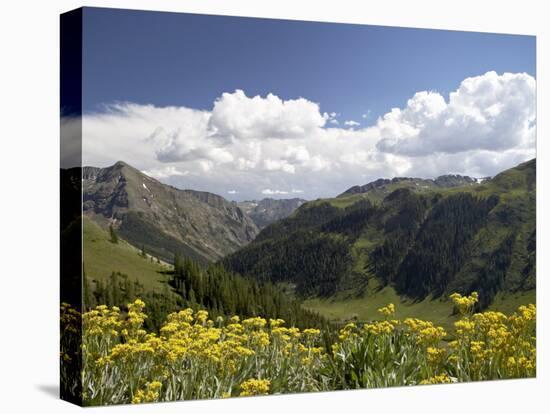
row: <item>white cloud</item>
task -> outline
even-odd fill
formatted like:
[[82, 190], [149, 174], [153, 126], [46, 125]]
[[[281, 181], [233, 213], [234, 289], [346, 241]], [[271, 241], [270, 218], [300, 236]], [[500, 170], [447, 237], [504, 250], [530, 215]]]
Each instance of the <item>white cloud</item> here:
[[227, 193], [233, 195], [238, 194], [238, 191], [234, 190], [228, 190]]
[[286, 190], [280, 190], [276, 189], [276, 190], [269, 189], [265, 189], [260, 192], [264, 195], [272, 196], [273, 195], [283, 195], [296, 194], [300, 194], [304, 193], [304, 191], [299, 189], [291, 189], [290, 191]]
[[[465, 79], [447, 99], [435, 91], [422, 91], [413, 95], [403, 108], [395, 108], [379, 118], [374, 125], [362, 129], [355, 120], [347, 120], [345, 129], [335, 125], [340, 114], [321, 112], [319, 105], [304, 98], [284, 100], [274, 95], [248, 97], [242, 90], [223, 94], [214, 102], [211, 112], [182, 107], [160, 107], [127, 103], [108, 104], [102, 112], [85, 115], [82, 122], [84, 163], [88, 165], [107, 166], [121, 159], [172, 185], [226, 194], [229, 187], [245, 198], [256, 198], [262, 194], [283, 195], [301, 190], [306, 198], [333, 196], [356, 184], [362, 184], [378, 178], [404, 175], [430, 177], [446, 173], [457, 173], [481, 176], [490, 175], [535, 156], [535, 80], [527, 74], [498, 74], [489, 72], [481, 76]], [[74, 129], [67, 118], [66, 131]]]
[[147, 175], [159, 179], [165, 179], [170, 177], [179, 176], [184, 176], [189, 175], [189, 171], [180, 171], [172, 165], [157, 168], [153, 168], [149, 170], [143, 170], [142, 172]]
[[82, 142], [81, 138], [82, 134], [82, 123], [80, 117], [69, 116], [61, 117], [60, 130], [60, 136], [63, 150], [60, 157], [60, 163], [62, 168], [71, 168], [80, 166], [81, 162]]
[[360, 123], [353, 120], [348, 120], [343, 123], [347, 126], [353, 127], [361, 125], [360, 124]]
[[287, 191], [281, 190], [277, 190], [265, 189], [261, 191], [262, 194], [267, 195], [286, 195], [290, 193]]
[[475, 150], [502, 151], [520, 147], [533, 146], [535, 134], [536, 98], [536, 84], [534, 78], [524, 73], [499, 75], [495, 72], [489, 72], [483, 75], [465, 79], [457, 90], [450, 94], [448, 102], [438, 93], [425, 91], [416, 93], [408, 102], [404, 109], [394, 109], [378, 121], [375, 127], [380, 132], [381, 140], [376, 147], [383, 152], [413, 156], [419, 156], [437, 153], [456, 153]]
[[264, 162], [264, 166], [265, 170], [270, 171], [280, 171], [291, 174], [294, 174], [296, 170], [295, 166], [291, 164], [285, 160], [267, 159]]
[[285, 159], [290, 162], [299, 164], [304, 163], [310, 160], [310, 156], [309, 152], [305, 146], [301, 145], [302, 146], [289, 146], [286, 151], [285, 155]]
[[213, 164], [211, 161], [207, 160], [199, 160], [198, 163], [199, 166], [202, 171], [202, 172], [207, 173], [213, 168]]
[[271, 93], [264, 98], [257, 96], [250, 98], [241, 90], [237, 90], [233, 93], [223, 93], [221, 97], [216, 100], [209, 123], [210, 129], [215, 136], [231, 139], [255, 139], [259, 138], [266, 139], [272, 138], [287, 139], [302, 137], [325, 125], [326, 119], [319, 111], [319, 105], [303, 98], [284, 100]]

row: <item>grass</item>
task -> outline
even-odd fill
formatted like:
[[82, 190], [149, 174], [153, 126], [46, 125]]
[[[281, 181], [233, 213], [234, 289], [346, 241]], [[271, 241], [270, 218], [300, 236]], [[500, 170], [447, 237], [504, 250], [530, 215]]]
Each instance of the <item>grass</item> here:
[[375, 247], [381, 243], [381, 238], [376, 232], [369, 229], [368, 234], [364, 234], [355, 241], [352, 247], [352, 255], [354, 259], [353, 271], [357, 273], [364, 274], [368, 261], [368, 255]]
[[86, 275], [93, 280], [106, 280], [113, 271], [127, 274], [131, 280], [136, 280], [143, 285], [146, 291], [162, 291], [168, 277], [161, 272], [171, 269], [170, 265], [164, 263], [158, 264], [155, 258], [153, 263], [149, 258], [144, 258], [139, 255], [140, 251], [119, 237], [117, 244], [111, 242], [109, 233], [86, 216], [83, 220], [83, 251]]
[[375, 293], [369, 292], [362, 297], [352, 298], [340, 298], [336, 297], [324, 299], [318, 298], [306, 300], [302, 306], [317, 312], [331, 320], [342, 322], [355, 319], [359, 321], [366, 321], [374, 319], [379, 319], [378, 309], [390, 303], [394, 303], [397, 308], [395, 317], [401, 319], [412, 317], [433, 321], [435, 323], [443, 326], [447, 326], [455, 320], [452, 316], [453, 305], [447, 301], [426, 299], [420, 302], [413, 302], [409, 300], [402, 300], [392, 287], [387, 286]]
[[528, 291], [512, 293], [506, 292], [499, 292], [496, 296], [492, 304], [489, 306], [489, 310], [493, 310], [502, 312], [508, 314], [513, 313], [519, 306], [531, 303], [536, 305], [536, 290], [528, 290]]
[[[378, 318], [377, 309], [389, 303], [397, 304], [397, 318], [414, 317], [430, 320], [445, 327], [450, 325], [457, 319], [452, 314], [452, 305], [448, 300], [426, 299], [420, 302], [413, 302], [401, 299], [390, 286], [379, 290], [380, 285], [375, 277], [367, 273], [368, 253], [378, 241], [376, 234], [364, 235], [355, 242], [352, 251], [354, 262], [352, 272], [365, 276], [370, 284], [365, 294], [358, 296], [341, 293], [329, 299], [316, 298], [305, 301], [304, 306], [332, 320], [343, 321], [354, 319], [361, 321]], [[334, 207], [345, 208], [363, 199], [367, 199], [376, 204], [380, 203], [387, 194], [398, 188], [410, 188], [416, 192], [424, 193], [429, 192], [447, 197], [454, 194], [468, 192], [479, 197], [487, 197], [497, 193], [500, 198], [499, 209], [509, 208], [516, 212], [530, 207], [522, 204], [530, 191], [528, 186], [530, 169], [534, 171], [534, 162], [532, 161], [501, 173], [492, 180], [482, 184], [445, 189], [434, 187], [420, 187], [407, 182], [386, 185], [384, 189], [372, 190], [366, 193], [350, 195], [337, 198], [316, 200], [315, 203], [328, 203]], [[535, 289], [517, 293], [501, 292], [494, 299], [489, 309], [509, 313], [515, 311], [518, 306], [535, 302]], [[500, 226], [489, 226], [475, 237], [484, 237], [483, 244], [493, 250], [509, 232]], [[526, 213], [534, 215], [534, 207], [532, 213]]]
[[[281, 319], [269, 321], [261, 317], [210, 320], [207, 311], [187, 309], [170, 314], [157, 335], [150, 335], [144, 327], [146, 303], [139, 299], [128, 305], [129, 311], [123, 314], [118, 308], [99, 307], [84, 314], [82, 320], [73, 308], [63, 305], [61, 309], [61, 378], [65, 387], [79, 387], [87, 392], [82, 396], [86, 406], [214, 398], [428, 384], [534, 377], [536, 373], [536, 306], [529, 306], [510, 316], [483, 313], [471, 318], [471, 310], [479, 297], [473, 295], [466, 297], [459, 295], [452, 300], [461, 313], [462, 325], [446, 331], [435, 326], [429, 321], [402, 321], [391, 306], [381, 310], [386, 319], [366, 324], [347, 323], [328, 343], [326, 333], [316, 329], [289, 329]], [[71, 375], [72, 362], [80, 352], [82, 364], [77, 370], [80, 375]], [[394, 293], [386, 290], [384, 299], [390, 299]], [[444, 340], [447, 336], [453, 338], [453, 346]]]
[[[387, 286], [377, 292], [369, 292], [363, 296], [354, 298], [336, 297], [324, 299], [319, 298], [309, 299], [303, 303], [303, 307], [317, 312], [328, 319], [339, 322], [343, 322], [351, 320], [364, 321], [379, 319], [380, 315], [376, 310], [390, 303], [396, 304], [396, 318], [401, 319], [412, 317], [430, 321], [450, 331], [454, 322], [458, 319], [458, 315], [453, 315], [453, 304], [448, 300], [427, 298], [419, 302], [414, 302], [410, 300], [403, 300], [392, 287]], [[521, 305], [536, 302], [534, 289], [526, 292], [498, 294], [488, 309], [497, 310], [510, 315]]]

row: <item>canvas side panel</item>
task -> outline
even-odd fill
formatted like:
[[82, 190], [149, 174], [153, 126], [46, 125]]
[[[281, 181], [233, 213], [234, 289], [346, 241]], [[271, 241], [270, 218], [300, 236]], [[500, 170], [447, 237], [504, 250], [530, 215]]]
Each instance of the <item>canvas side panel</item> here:
[[82, 333], [81, 315], [82, 311], [82, 275], [83, 271], [82, 250], [82, 42], [82, 8], [61, 15], [60, 22], [60, 145], [61, 156], [60, 175], [60, 295], [61, 304], [60, 325], [60, 395], [63, 400], [82, 405], [82, 383], [81, 379], [82, 357], [81, 351]]

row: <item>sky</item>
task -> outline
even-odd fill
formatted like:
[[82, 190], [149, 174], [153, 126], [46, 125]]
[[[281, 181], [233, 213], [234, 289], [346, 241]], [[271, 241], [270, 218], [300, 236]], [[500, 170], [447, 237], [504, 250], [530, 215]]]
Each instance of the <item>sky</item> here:
[[299, 197], [310, 199], [335, 196], [350, 187], [384, 177], [405, 176], [434, 177], [448, 172], [487, 177], [535, 156], [536, 110], [535, 37], [526, 36], [216, 16], [88, 8], [84, 9], [83, 52], [83, 163], [103, 167], [122, 159], [158, 179], [178, 187], [210, 191], [234, 200]]

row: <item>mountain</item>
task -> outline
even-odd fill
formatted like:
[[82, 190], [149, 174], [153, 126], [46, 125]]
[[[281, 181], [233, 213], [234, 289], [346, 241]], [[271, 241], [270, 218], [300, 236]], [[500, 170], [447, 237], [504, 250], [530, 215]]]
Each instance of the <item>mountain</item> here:
[[315, 313], [302, 308], [299, 301], [287, 296], [284, 291], [270, 284], [261, 284], [254, 280], [232, 274], [215, 264], [208, 266], [200, 266], [189, 258], [178, 258], [173, 265], [158, 261], [150, 256], [145, 257], [133, 246], [120, 238], [114, 243], [109, 232], [87, 217], [82, 220], [82, 234], [85, 247], [83, 251], [85, 270], [83, 281], [83, 295], [86, 308], [90, 309], [99, 304], [122, 307], [140, 297], [147, 303], [148, 317], [144, 324], [150, 329], [158, 330], [165, 321], [168, 314], [179, 308], [198, 305], [210, 312], [211, 317], [241, 315], [239, 316], [259, 315], [269, 318], [282, 318], [301, 327], [322, 326], [325, 321]]
[[111, 241], [109, 232], [87, 217], [83, 217], [82, 226], [83, 242], [84, 246], [83, 253], [86, 275], [91, 280], [105, 282], [113, 272], [119, 272], [127, 275], [131, 275], [132, 279], [144, 285], [149, 292], [162, 292], [168, 278], [164, 272], [170, 269], [171, 265], [160, 263], [147, 257], [143, 257], [138, 249], [120, 238], [116, 244]]
[[215, 194], [191, 190], [181, 190], [157, 181], [120, 160], [109, 168], [84, 167], [82, 172], [83, 178], [83, 213], [105, 229], [112, 225], [121, 237], [138, 248], [144, 247], [147, 253], [170, 261], [176, 252], [203, 263], [215, 261], [249, 243], [258, 234], [258, 228], [250, 218], [236, 205]]
[[307, 201], [299, 198], [283, 199], [265, 198], [261, 200], [244, 201], [236, 203], [254, 222], [260, 230], [261, 229], [274, 222], [280, 220], [289, 216], [299, 207]]
[[445, 297], [452, 292], [468, 293], [475, 290], [481, 294], [480, 307], [488, 307], [499, 294], [535, 291], [536, 211], [536, 163], [534, 159], [481, 182], [464, 177], [444, 176], [435, 180], [401, 179], [371, 183], [370, 187], [347, 192], [334, 199], [317, 200], [303, 204], [292, 216], [265, 227], [253, 242], [225, 258], [223, 262], [227, 268], [244, 275], [294, 286], [296, 294], [304, 298], [372, 294], [387, 288], [395, 291], [397, 295], [416, 302], [431, 298]]
[[396, 177], [392, 179], [386, 179], [382, 178], [366, 184], [353, 186], [337, 197], [345, 197], [356, 194], [361, 194], [372, 193], [383, 197], [398, 188], [408, 188], [415, 192], [421, 192], [439, 189], [445, 189], [479, 184], [490, 177], [480, 178], [474, 178], [467, 176], [449, 174], [440, 176], [434, 179], [429, 179], [405, 177]]

